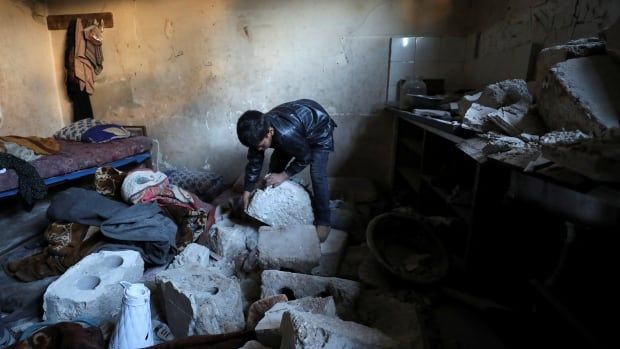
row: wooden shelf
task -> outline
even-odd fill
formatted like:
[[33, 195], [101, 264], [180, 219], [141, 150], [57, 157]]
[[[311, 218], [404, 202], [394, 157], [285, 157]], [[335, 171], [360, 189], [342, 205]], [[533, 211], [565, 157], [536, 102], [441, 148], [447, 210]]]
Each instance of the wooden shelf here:
[[419, 169], [408, 167], [398, 167], [398, 172], [407, 182], [409, 186], [417, 192], [419, 192], [421, 184], [422, 178], [421, 174]]
[[410, 138], [403, 138], [399, 140], [402, 145], [406, 148], [420, 156], [424, 155], [423, 154], [423, 141], [422, 139]]
[[473, 207], [470, 203], [470, 205], [455, 204], [450, 199], [450, 193], [446, 190], [432, 183], [432, 177], [428, 176], [422, 176], [423, 183], [433, 191], [446, 205], [452, 209], [457, 216], [468, 221], [469, 222], [472, 217]]

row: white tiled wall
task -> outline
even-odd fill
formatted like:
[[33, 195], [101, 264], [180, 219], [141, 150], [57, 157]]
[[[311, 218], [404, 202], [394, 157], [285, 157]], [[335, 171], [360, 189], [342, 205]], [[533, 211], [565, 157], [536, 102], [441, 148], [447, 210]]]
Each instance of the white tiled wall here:
[[388, 103], [395, 103], [397, 99], [396, 88], [398, 81], [402, 79], [410, 79], [418, 77], [424, 79], [444, 79], [446, 90], [451, 91], [464, 88], [464, 62], [470, 55], [468, 42], [466, 37], [396, 37], [391, 39], [390, 68], [387, 98]]

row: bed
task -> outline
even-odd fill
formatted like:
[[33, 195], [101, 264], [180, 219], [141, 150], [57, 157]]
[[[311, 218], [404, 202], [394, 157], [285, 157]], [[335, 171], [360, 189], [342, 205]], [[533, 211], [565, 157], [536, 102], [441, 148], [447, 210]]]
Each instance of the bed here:
[[[73, 180], [85, 176], [93, 174], [99, 166], [110, 166], [116, 168], [134, 163], [139, 164], [150, 159], [150, 150], [152, 146], [151, 138], [143, 136], [134, 136], [129, 138], [115, 140], [105, 143], [87, 143], [71, 141], [59, 140], [60, 150], [57, 154], [45, 156], [31, 162], [47, 186]], [[17, 195], [18, 190], [18, 177], [14, 170], [8, 170], [0, 176], [0, 198]]]

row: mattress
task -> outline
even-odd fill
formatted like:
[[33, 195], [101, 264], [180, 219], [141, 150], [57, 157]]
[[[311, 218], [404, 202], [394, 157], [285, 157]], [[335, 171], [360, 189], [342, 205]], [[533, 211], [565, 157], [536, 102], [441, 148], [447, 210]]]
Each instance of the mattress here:
[[[149, 158], [152, 145], [151, 137], [136, 136], [128, 138], [116, 140], [105, 143], [87, 143], [59, 140], [60, 150], [57, 154], [42, 157], [29, 163], [35, 168], [48, 185], [59, 182], [76, 178], [94, 173], [97, 167], [104, 165], [109, 165], [116, 167], [133, 162], [141, 162]], [[5, 174], [0, 174], [0, 196], [14, 195], [18, 186], [18, 177], [14, 170], [7, 170]]]

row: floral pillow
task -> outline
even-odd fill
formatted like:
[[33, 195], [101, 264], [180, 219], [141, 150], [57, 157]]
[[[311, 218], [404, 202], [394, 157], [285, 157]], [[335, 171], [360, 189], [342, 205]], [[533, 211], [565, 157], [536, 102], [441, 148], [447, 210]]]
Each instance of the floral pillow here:
[[82, 135], [89, 129], [95, 126], [104, 124], [105, 123], [100, 121], [92, 118], [87, 118], [75, 122], [61, 129], [54, 134], [54, 138], [63, 140], [76, 141], [82, 141]]

